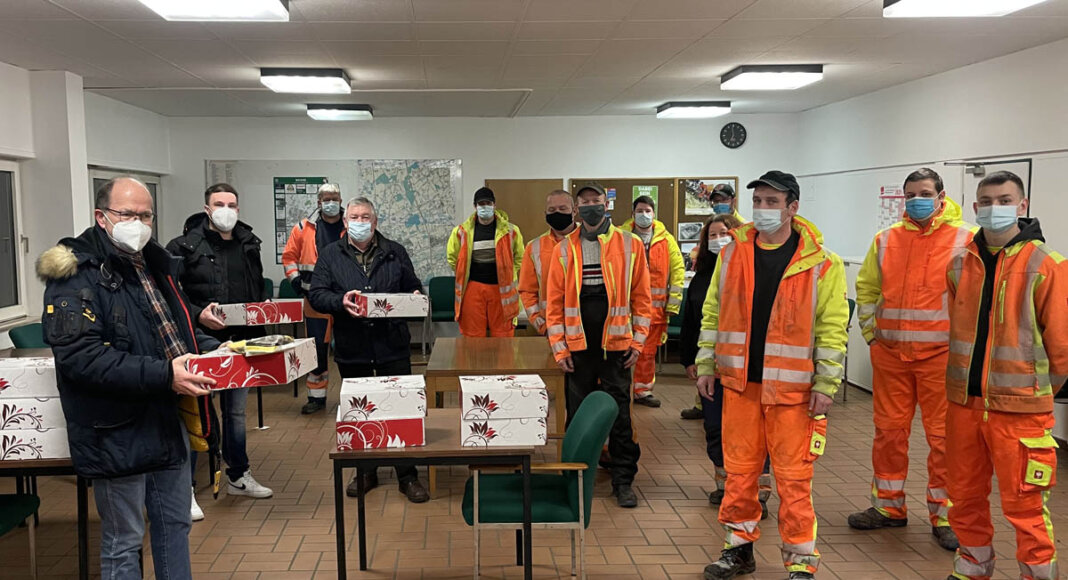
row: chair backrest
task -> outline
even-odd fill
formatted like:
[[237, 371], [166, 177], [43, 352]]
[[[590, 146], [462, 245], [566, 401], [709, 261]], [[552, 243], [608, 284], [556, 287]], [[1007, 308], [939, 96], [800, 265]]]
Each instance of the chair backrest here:
[[31, 323], [9, 329], [9, 334], [11, 341], [16, 348], [46, 348], [49, 346], [44, 342], [43, 335], [43, 327], [41, 323]]
[[278, 296], [279, 299], [290, 299], [299, 298], [290, 281], [287, 277], [280, 282]]
[[851, 298], [846, 298], [849, 306], [849, 316], [847, 320], [847, 329], [851, 324], [854, 313], [856, 305], [856, 301]]
[[264, 277], [264, 284], [265, 296], [268, 300], [274, 298], [274, 290], [275, 286], [274, 281], [269, 278]]
[[429, 282], [429, 294], [432, 311], [443, 311], [454, 312], [454, 294], [453, 290], [456, 278], [445, 276], [431, 278]]
[[683, 314], [688, 294], [688, 288], [684, 288], [682, 296], [682, 306], [677, 314], [671, 316], [668, 322], [668, 326], [671, 327], [681, 328], [683, 320]]
[[40, 504], [38, 496], [31, 494], [2, 494], [0, 498], [0, 535], [4, 535], [15, 528], [38, 511]]
[[[619, 411], [618, 405], [611, 395], [601, 391], [596, 391], [587, 396], [579, 406], [568, 428], [563, 441], [561, 458], [563, 462], [585, 463], [588, 467], [583, 474], [583, 498], [585, 525], [589, 526], [596, 470], [602, 449]], [[572, 509], [577, 511], [578, 505], [577, 476], [576, 472], [564, 472], [573, 484], [569, 486], [569, 498]]]

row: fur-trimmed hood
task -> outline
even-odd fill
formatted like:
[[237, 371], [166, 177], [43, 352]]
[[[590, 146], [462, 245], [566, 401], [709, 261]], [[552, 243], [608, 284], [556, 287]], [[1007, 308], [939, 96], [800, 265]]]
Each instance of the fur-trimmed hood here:
[[36, 262], [36, 271], [39, 278], [46, 283], [51, 280], [62, 280], [72, 277], [77, 271], [78, 259], [71, 248], [61, 243], [47, 250], [39, 256]]

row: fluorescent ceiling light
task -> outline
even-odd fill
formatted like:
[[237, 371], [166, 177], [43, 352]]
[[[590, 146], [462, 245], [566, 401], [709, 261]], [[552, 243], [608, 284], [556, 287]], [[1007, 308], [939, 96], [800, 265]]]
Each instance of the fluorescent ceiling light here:
[[890, 17], [1000, 17], [1046, 1], [1047, 0], [884, 0], [883, 17]]
[[823, 65], [744, 65], [736, 68], [721, 77], [721, 90], [751, 91], [776, 90], [794, 90], [822, 80], [823, 76]]
[[139, 0], [143, 4], [169, 21], [289, 21], [288, 0]]
[[313, 119], [321, 121], [340, 121], [369, 120], [373, 119], [372, 106], [363, 104], [307, 104], [307, 115]]
[[342, 69], [322, 68], [261, 68], [261, 83], [275, 92], [282, 93], [327, 94], [346, 94], [351, 93], [351, 86], [349, 77]]
[[710, 118], [722, 116], [731, 112], [731, 101], [696, 101], [694, 102], [668, 102], [657, 107], [657, 118], [662, 119], [666, 118], [685, 119]]

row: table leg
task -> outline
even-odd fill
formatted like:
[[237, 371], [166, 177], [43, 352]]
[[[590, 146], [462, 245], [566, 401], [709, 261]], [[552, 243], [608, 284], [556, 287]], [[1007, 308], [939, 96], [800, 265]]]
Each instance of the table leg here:
[[257, 396], [258, 418], [259, 429], [264, 429], [263, 404], [262, 387], [256, 387]]
[[567, 396], [564, 377], [552, 381], [554, 386], [555, 400], [556, 430], [557, 435], [563, 436], [566, 429], [566, 421], [567, 417], [566, 402]]
[[356, 476], [357, 484], [358, 530], [359, 555], [360, 559], [360, 571], [367, 571], [366, 533], [365, 516], [365, 498], [366, 490], [364, 486], [364, 480], [358, 466]]
[[82, 580], [88, 580], [89, 576], [88, 549], [88, 509], [87, 486], [86, 480], [81, 477], [77, 477], [76, 491], [77, 499], [77, 520], [78, 536], [79, 578]]
[[335, 515], [337, 566], [338, 566], [337, 575], [339, 580], [347, 580], [345, 545], [344, 496], [343, 477], [341, 463], [335, 460], [333, 468], [334, 474]]
[[531, 534], [532, 524], [532, 500], [531, 477], [531, 456], [524, 456], [522, 465], [523, 491], [523, 556], [524, 576], [525, 580], [532, 580], [532, 538]]

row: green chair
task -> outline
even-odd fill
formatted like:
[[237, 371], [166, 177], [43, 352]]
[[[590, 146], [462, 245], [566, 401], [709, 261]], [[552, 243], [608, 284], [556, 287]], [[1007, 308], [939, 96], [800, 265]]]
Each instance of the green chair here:
[[[848, 380], [848, 346], [847, 349], [847, 355], [843, 364], [843, 377], [841, 390], [843, 395], [843, 402], [846, 402], [848, 398], [848, 389], [849, 385]], [[847, 320], [847, 334], [851, 327], [856, 305], [856, 301], [851, 298], [846, 298], [849, 306], [849, 316]]]
[[431, 305], [431, 322], [446, 322], [455, 320], [455, 310], [454, 306], [455, 296], [454, 292], [455, 278], [450, 276], [432, 277], [429, 282], [429, 294]]
[[28, 526], [30, 567], [32, 578], [37, 579], [36, 544], [36, 525], [32, 516], [37, 512], [40, 506], [40, 499], [35, 494], [5, 494], [0, 496], [0, 537], [15, 529], [24, 522]]
[[[618, 413], [618, 404], [605, 392], [593, 392], [582, 402], [563, 439], [561, 457], [562, 463], [536, 464], [531, 467], [532, 521], [538, 528], [557, 527], [571, 530], [572, 575], [575, 575], [575, 531], [579, 536], [579, 569], [581, 578], [585, 578], [584, 556], [585, 530], [589, 525], [597, 465], [602, 449]], [[479, 576], [479, 537], [482, 528], [522, 529], [522, 477], [519, 473], [480, 474], [481, 469], [473, 468], [473, 476], [466, 481], [462, 512], [465, 522], [474, 528], [475, 578]]]
[[274, 281], [269, 278], [264, 277], [264, 283], [265, 297], [269, 300], [274, 298], [274, 290], [275, 286]]
[[43, 339], [43, 328], [41, 323], [32, 323], [12, 328], [9, 331], [9, 336], [15, 348], [23, 349], [38, 348], [49, 348]]
[[293, 299], [300, 298], [294, 289], [290, 280], [287, 278], [281, 281], [278, 287], [278, 299]]

